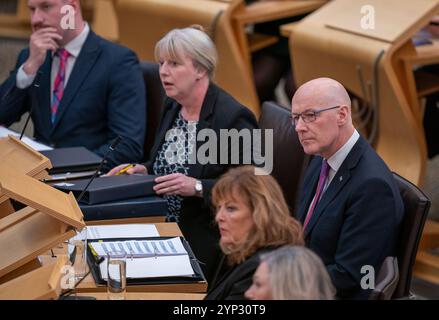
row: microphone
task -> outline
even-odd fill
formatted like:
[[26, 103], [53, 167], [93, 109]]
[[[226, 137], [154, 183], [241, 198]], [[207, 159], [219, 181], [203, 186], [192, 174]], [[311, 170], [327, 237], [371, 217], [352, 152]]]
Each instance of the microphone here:
[[[81, 193], [76, 199], [78, 203], [80, 202], [91, 183], [96, 178], [99, 173], [109, 154], [114, 151], [117, 146], [122, 140], [122, 136], [117, 136], [113, 141], [110, 146], [108, 150], [105, 154], [94, 174], [85, 187]], [[89, 268], [89, 271], [75, 284], [73, 288], [68, 290], [64, 292], [60, 295], [60, 299], [64, 299], [73, 293], [76, 288], [91, 272], [92, 268]], [[70, 260], [73, 266], [76, 256], [76, 246], [70, 256]], [[98, 266], [106, 259], [103, 257], [98, 257], [94, 262]], [[87, 248], [84, 249], [87, 250]]]
[[108, 156], [111, 152], [115, 150], [116, 146], [122, 141], [122, 137], [121, 136], [117, 136], [113, 141], [110, 146], [108, 150], [105, 154], [97, 169], [94, 174], [85, 187], [81, 193], [76, 200], [77, 200], [78, 204], [83, 197], [88, 188], [94, 179], [96, 178], [100, 171]]
[[30, 109], [26, 120], [23, 128], [22, 129], [19, 139], [22, 140], [22, 138], [27, 127], [32, 113], [35, 106], [38, 106], [37, 90], [40, 86], [40, 79], [43, 72], [39, 70], [36, 75], [31, 92], [32, 98]]

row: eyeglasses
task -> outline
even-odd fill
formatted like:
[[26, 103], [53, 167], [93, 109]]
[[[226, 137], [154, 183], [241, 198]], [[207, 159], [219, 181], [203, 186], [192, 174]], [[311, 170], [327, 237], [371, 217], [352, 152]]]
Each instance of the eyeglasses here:
[[335, 109], [341, 107], [339, 106], [333, 106], [335, 107], [331, 107], [318, 110], [309, 110], [305, 111], [302, 113], [293, 113], [291, 117], [293, 127], [294, 126], [296, 126], [299, 120], [299, 118], [302, 118], [303, 122], [308, 123], [315, 121], [318, 114], [325, 111]]

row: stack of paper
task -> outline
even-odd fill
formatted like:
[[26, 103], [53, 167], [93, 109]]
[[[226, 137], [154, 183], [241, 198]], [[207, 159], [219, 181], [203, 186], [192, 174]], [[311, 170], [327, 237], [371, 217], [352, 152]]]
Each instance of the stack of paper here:
[[[194, 273], [188, 255], [183, 255], [179, 256], [165, 256], [154, 258], [143, 258], [127, 259], [126, 266], [127, 279], [157, 278], [162, 277], [191, 277]], [[100, 264], [100, 270], [102, 279], [107, 280], [107, 264], [106, 261]]]
[[[126, 265], [127, 279], [185, 276], [192, 276], [194, 273], [188, 254], [182, 243], [180, 238], [176, 238], [156, 240], [135, 240], [107, 242], [91, 242], [90, 246], [94, 254], [98, 256], [106, 257], [109, 252], [118, 250], [126, 253]], [[107, 264], [105, 260], [100, 266], [101, 277], [107, 281]]]

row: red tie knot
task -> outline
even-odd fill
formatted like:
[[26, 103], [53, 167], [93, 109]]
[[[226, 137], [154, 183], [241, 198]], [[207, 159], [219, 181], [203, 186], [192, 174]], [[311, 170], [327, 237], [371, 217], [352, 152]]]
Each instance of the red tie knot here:
[[67, 59], [70, 55], [70, 54], [65, 48], [61, 48], [56, 51], [56, 54], [61, 60], [66, 61]]

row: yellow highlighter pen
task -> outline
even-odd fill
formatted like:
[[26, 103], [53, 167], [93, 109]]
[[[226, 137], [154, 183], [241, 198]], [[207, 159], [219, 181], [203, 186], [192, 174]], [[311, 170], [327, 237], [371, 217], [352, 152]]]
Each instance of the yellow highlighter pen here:
[[125, 172], [136, 165], [134, 164], [130, 164], [128, 165], [115, 174], [115, 175], [119, 175], [125, 173], [127, 173]]

